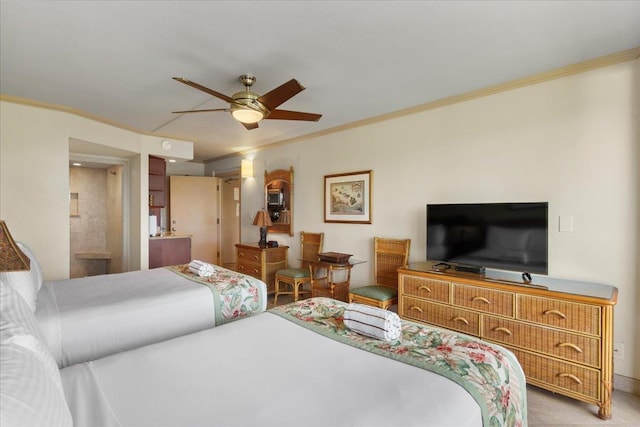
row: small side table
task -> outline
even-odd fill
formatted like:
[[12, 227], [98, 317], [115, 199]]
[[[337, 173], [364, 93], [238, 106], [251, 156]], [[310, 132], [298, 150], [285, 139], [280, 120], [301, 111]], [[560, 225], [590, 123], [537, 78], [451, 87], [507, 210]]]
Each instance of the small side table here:
[[[351, 260], [346, 263], [336, 263], [325, 261], [310, 262], [311, 276], [311, 285], [312, 297], [327, 297], [343, 301], [348, 302], [351, 269], [355, 265], [366, 262], [363, 260]], [[323, 271], [326, 274], [322, 275]], [[336, 272], [339, 278], [336, 277]]]

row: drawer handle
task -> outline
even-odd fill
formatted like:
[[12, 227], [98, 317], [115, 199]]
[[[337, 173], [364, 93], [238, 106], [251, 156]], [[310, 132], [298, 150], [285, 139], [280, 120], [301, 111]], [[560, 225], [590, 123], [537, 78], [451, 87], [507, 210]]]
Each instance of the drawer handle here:
[[545, 315], [554, 314], [563, 319], [566, 319], [566, 315], [561, 312], [558, 310], [547, 310], [542, 313]]
[[243, 252], [239, 252], [239, 255], [242, 257], [246, 256], [245, 255], [245, 253]]
[[422, 286], [419, 286], [418, 290], [425, 290], [429, 293], [431, 293], [432, 292], [430, 288], [424, 285], [420, 285]]
[[258, 269], [254, 269], [253, 272], [257, 274], [258, 272], [259, 274], [259, 270]]
[[577, 377], [574, 375], [567, 373], [562, 373], [558, 375], [560, 376], [558, 377], [564, 378], [566, 377], [571, 379], [575, 381], [577, 384], [582, 385], [582, 381]]
[[245, 268], [245, 266], [243, 265], [239, 265], [238, 268], [238, 270], [244, 270]]
[[583, 352], [581, 348], [573, 343], [564, 342], [559, 344], [559, 347], [569, 347], [573, 349], [579, 353], [581, 353]]
[[424, 313], [424, 312], [420, 307], [416, 306], [412, 306], [411, 305], [410, 310], [414, 310], [419, 312], [420, 313]]
[[256, 260], [260, 259], [259, 258], [259, 257], [255, 255], [252, 257]]
[[480, 301], [486, 304], [490, 304], [490, 302], [489, 300], [485, 298], [480, 296], [475, 296], [477, 297], [473, 297], [472, 300], [473, 302], [478, 301]]
[[469, 325], [469, 321], [463, 317], [459, 316], [456, 317], [452, 319], [455, 322], [459, 321], [467, 325]]
[[503, 332], [507, 335], [510, 336], [512, 335], [512, 332], [508, 329], [504, 327], [497, 327], [492, 330], [497, 332], [499, 331]]

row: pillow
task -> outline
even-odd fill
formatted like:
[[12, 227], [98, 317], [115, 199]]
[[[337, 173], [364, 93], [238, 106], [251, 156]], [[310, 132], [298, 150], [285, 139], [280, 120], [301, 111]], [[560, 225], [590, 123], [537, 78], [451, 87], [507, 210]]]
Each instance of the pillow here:
[[343, 318], [345, 326], [356, 333], [381, 340], [390, 341], [397, 340], [401, 334], [401, 324], [399, 316], [395, 313], [390, 311], [361, 304], [350, 303], [345, 310]]
[[37, 321], [34, 315], [20, 296], [9, 286], [0, 282], [0, 344], [7, 344], [16, 345], [32, 352], [35, 357], [39, 359], [45, 370], [54, 382], [61, 383], [58, 367], [50, 350], [45, 342], [37, 325]]
[[0, 363], [2, 367], [0, 374], [0, 423], [1, 427], [50, 426], [72, 426], [73, 422], [61, 385], [52, 380], [39, 359], [34, 353], [22, 346], [11, 343], [5, 342], [0, 344]]
[[26, 245], [21, 242], [15, 242], [19, 248], [29, 257], [31, 270], [35, 270], [36, 275], [37, 287], [37, 292], [39, 292], [43, 282], [43, 272], [40, 264], [32, 250]]
[[31, 260], [31, 267], [29, 271], [4, 272], [0, 273], [0, 281], [10, 285], [26, 302], [32, 312], [35, 312], [38, 293], [42, 283], [42, 271], [35, 257], [28, 247], [18, 242], [18, 245]]

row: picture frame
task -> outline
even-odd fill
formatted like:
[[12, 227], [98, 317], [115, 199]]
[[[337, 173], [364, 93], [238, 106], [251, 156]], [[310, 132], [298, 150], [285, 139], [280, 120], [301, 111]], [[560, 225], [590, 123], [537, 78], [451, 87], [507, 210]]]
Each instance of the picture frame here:
[[372, 190], [373, 170], [362, 171], [329, 175], [324, 175], [324, 223], [337, 223], [372, 224]]

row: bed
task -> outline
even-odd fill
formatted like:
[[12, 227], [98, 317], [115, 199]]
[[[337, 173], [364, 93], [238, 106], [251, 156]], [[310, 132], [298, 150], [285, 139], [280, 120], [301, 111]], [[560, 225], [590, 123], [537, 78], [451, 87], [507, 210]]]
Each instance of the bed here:
[[62, 367], [99, 358], [111, 354], [223, 324], [266, 310], [266, 285], [258, 279], [217, 266], [213, 266], [213, 274], [208, 277], [201, 277], [190, 272], [186, 264], [155, 269], [48, 282], [44, 282], [38, 294], [35, 314], [40, 328], [59, 366]]
[[517, 426], [526, 425], [526, 390], [523, 372], [512, 353], [502, 347], [449, 331], [401, 321], [401, 339], [392, 342], [365, 337], [344, 326], [345, 303], [325, 298], [311, 298], [276, 308], [242, 321], [127, 351], [60, 370], [64, 393], [75, 426], [186, 426], [207, 425], [246, 426], [250, 425], [309, 426]]
[[[200, 262], [201, 268], [194, 271], [189, 268], [193, 263], [147, 270], [47, 282], [43, 282], [42, 269], [36, 257], [27, 245], [16, 243], [31, 260], [30, 271], [0, 272], [0, 281], [16, 290], [36, 317], [42, 335], [49, 346], [59, 367], [96, 359], [111, 354], [219, 325], [265, 311], [267, 302], [266, 284], [258, 279], [214, 265]], [[206, 273], [207, 277], [201, 277], [199, 273]]]

